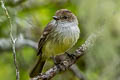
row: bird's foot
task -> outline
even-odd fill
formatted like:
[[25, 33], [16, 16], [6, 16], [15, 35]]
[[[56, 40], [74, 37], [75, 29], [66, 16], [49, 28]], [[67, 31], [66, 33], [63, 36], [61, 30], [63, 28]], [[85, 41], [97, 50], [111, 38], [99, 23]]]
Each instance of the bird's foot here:
[[56, 59], [55, 56], [53, 56], [51, 57], [55, 65], [58, 65], [59, 64]]
[[70, 54], [67, 52], [64, 53], [68, 55], [67, 56], [71, 59], [76, 59], [76, 56], [74, 54]]

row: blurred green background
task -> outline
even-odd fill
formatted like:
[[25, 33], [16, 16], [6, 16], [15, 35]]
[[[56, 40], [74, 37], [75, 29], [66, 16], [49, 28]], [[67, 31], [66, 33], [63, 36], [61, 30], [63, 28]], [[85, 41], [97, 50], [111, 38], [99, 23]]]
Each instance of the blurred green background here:
[[[103, 36], [99, 37], [95, 43], [95, 45], [86, 52], [87, 54], [85, 55], [77, 61], [77, 65], [82, 73], [85, 77], [88, 80], [120, 80], [120, 0], [4, 0], [5, 5], [8, 10], [12, 20], [13, 28], [13, 33], [14, 37], [18, 37], [21, 35], [26, 39], [36, 42], [39, 40], [41, 33], [46, 25], [52, 18], [53, 15], [55, 14], [56, 10], [64, 8], [71, 10], [77, 17], [79, 21], [79, 26], [81, 31], [80, 38], [78, 42], [75, 47], [76, 48], [82, 44], [88, 37], [88, 36], [96, 31], [99, 31], [102, 27], [105, 31], [101, 33], [102, 35]], [[11, 47], [7, 48], [5, 48], [9, 46], [6, 41], [6, 45], [2, 45], [2, 40], [5, 40], [9, 38], [9, 23], [3, 9], [0, 6], [0, 80], [14, 80], [16, 79], [15, 72], [15, 67], [13, 61], [13, 57], [11, 49]], [[35, 63], [36, 57], [36, 49], [32, 47], [29, 45], [22, 46], [16, 45], [18, 47], [16, 48], [17, 54], [17, 62], [19, 66], [20, 74], [20, 80], [29, 80], [29, 74], [31, 66]], [[59, 74], [52, 79], [53, 80], [81, 80], [75, 76], [71, 71], [67, 71]]]

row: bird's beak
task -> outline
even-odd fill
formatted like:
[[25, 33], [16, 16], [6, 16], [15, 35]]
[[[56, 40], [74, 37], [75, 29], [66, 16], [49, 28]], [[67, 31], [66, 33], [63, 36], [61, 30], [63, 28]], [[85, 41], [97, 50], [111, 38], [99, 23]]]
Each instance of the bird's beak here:
[[54, 21], [55, 20], [59, 20], [59, 19], [57, 16], [53, 16]]

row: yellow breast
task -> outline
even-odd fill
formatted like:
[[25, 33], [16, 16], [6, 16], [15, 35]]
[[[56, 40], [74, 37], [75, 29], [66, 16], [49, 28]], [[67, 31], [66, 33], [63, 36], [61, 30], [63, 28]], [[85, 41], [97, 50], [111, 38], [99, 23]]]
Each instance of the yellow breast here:
[[49, 57], [54, 55], [55, 56], [56, 54], [60, 54], [63, 53], [73, 46], [75, 42], [76, 41], [71, 39], [73, 38], [65, 38], [61, 41], [54, 42], [52, 41], [51, 40], [46, 43], [43, 49], [44, 56], [45, 55]]

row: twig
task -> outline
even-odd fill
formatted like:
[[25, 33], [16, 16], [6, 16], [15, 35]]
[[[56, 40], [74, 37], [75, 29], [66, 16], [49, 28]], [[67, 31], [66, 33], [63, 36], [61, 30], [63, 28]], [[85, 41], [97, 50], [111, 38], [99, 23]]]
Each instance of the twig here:
[[71, 66], [70, 69], [80, 80], [86, 80], [85, 77], [84, 77], [79, 69], [76, 64], [75, 64]]
[[[37, 50], [37, 42], [33, 41], [29, 39], [26, 39], [22, 36], [24, 35], [21, 35], [17, 37], [16, 45], [15, 45], [17, 49], [22, 48], [20, 47], [28, 46], [33, 48]], [[12, 47], [11, 43], [11, 39], [7, 38], [0, 38], [0, 51], [10, 51], [10, 50]]]
[[19, 72], [17, 63], [16, 58], [16, 52], [15, 48], [16, 40], [18, 39], [15, 38], [14, 40], [12, 33], [12, 24], [10, 15], [9, 15], [7, 10], [5, 6], [3, 1], [1, 0], [0, 3], [1, 1], [1, 6], [4, 10], [7, 17], [9, 21], [10, 29], [10, 35], [12, 46], [13, 54], [14, 62], [16, 69], [16, 80], [19, 80]]
[[72, 57], [71, 59], [70, 55], [66, 54], [62, 54], [58, 56], [63, 56], [64, 58], [61, 62], [60, 64], [56, 65], [55, 65], [44, 73], [42, 75], [42, 73], [37, 76], [33, 78], [30, 79], [33, 80], [40, 80], [38, 79], [43, 80], [49, 80], [55, 76], [57, 74], [62, 71], [65, 71], [66, 70], [76, 62], [80, 57], [84, 55], [84, 52], [90, 48], [91, 47], [92, 47], [97, 37], [101, 35], [99, 34], [104, 30], [101, 30], [101, 31], [90, 35], [83, 45], [81, 45], [73, 54], [72, 52]]

